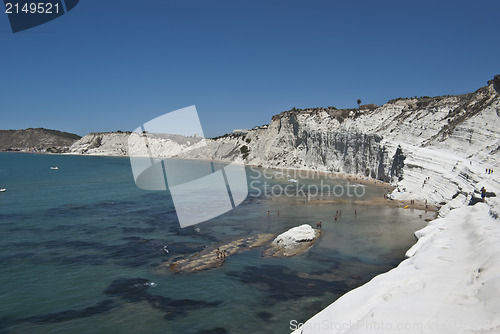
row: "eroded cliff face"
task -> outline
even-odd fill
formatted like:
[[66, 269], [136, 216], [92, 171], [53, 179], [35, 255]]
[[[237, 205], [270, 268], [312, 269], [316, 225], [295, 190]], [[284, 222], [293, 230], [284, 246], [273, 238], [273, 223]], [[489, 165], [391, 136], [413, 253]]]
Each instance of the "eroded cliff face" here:
[[[207, 140], [208, 149], [203, 145], [193, 149], [183, 142], [176, 142], [166, 138], [153, 139], [155, 157], [175, 156], [176, 152], [182, 152], [189, 147], [189, 151], [176, 155], [185, 158], [211, 159], [223, 161], [244, 161], [248, 164], [279, 168], [293, 168], [355, 174], [392, 182], [403, 186], [420, 183], [424, 175], [433, 176], [445, 184], [448, 173], [462, 173], [466, 178], [468, 174], [466, 162], [474, 156], [474, 160], [487, 162], [491, 155], [498, 155], [500, 151], [500, 101], [491, 84], [467, 95], [427, 98], [393, 99], [381, 107], [364, 110], [338, 110], [332, 107], [301, 110], [294, 109], [274, 116], [270, 125]], [[130, 134], [91, 134], [83, 138], [70, 148], [73, 153], [104, 155], [129, 155], [127, 144]], [[435, 201], [452, 196], [461, 185], [454, 184], [448, 190], [447, 185], [435, 189]]]
[[72, 145], [69, 150], [70, 155], [71, 154], [114, 156], [128, 156], [128, 138], [131, 133], [116, 133], [112, 132], [110, 133], [91, 133], [83, 137]]
[[[390, 174], [390, 160], [387, 149], [382, 143], [382, 137], [374, 133], [364, 133], [352, 127], [347, 120], [342, 121], [331, 116], [327, 111], [322, 110], [318, 112], [310, 111], [298, 111], [294, 113], [285, 113], [274, 118], [267, 129], [254, 130], [247, 133], [244, 140], [251, 140], [247, 144], [249, 152], [247, 159], [248, 163], [270, 167], [311, 169], [320, 171], [341, 172], [364, 175], [387, 181]], [[348, 120], [354, 120], [351, 116]]]
[[[500, 99], [489, 85], [473, 93], [458, 96], [427, 98], [401, 99], [390, 101], [385, 105], [370, 111], [345, 110], [339, 111], [325, 108], [289, 111], [276, 116], [267, 129], [249, 131], [244, 137], [252, 139], [247, 145], [250, 151], [247, 158], [249, 163], [275, 167], [289, 167], [341, 172], [368, 176], [382, 180], [396, 182], [400, 181], [414, 172], [428, 170], [432, 174], [441, 174], [454, 166], [458, 160], [474, 157], [481, 161], [500, 151]], [[433, 154], [428, 154], [429, 151], [442, 151], [442, 162], [438, 162]]]

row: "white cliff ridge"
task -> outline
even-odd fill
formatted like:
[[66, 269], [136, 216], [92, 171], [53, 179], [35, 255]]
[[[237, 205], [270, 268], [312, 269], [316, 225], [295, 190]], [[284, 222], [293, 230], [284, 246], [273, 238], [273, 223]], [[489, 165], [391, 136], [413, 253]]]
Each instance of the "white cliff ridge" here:
[[[290, 110], [274, 116], [269, 126], [258, 127], [246, 131], [240, 130], [232, 134], [192, 144], [195, 139], [184, 141], [160, 135], [148, 137], [153, 157], [172, 157], [208, 159], [223, 161], [244, 161], [248, 164], [279, 168], [292, 168], [362, 175], [392, 183], [407, 191], [395, 194], [397, 198], [406, 199], [427, 200], [434, 205], [451, 200], [458, 192], [469, 193], [475, 189], [471, 182], [471, 162], [476, 161], [485, 167], [495, 163], [500, 150], [499, 98], [490, 84], [472, 93], [458, 96], [393, 100], [380, 107], [369, 110], [338, 110], [332, 107], [302, 110]], [[132, 143], [142, 140], [139, 133], [91, 133], [70, 146], [70, 153], [75, 154], [127, 156], [129, 152], [136, 156], [144, 154], [133, 150], [141, 145], [129, 145], [129, 136]]]
[[[387, 146], [400, 145], [405, 157], [402, 178], [397, 184], [404, 192], [394, 191], [393, 196], [400, 199], [420, 198], [444, 204], [439, 212], [439, 218], [417, 233], [418, 242], [406, 253], [408, 259], [386, 274], [379, 275], [363, 286], [348, 293], [300, 326], [291, 326], [294, 334], [331, 333], [469, 333], [498, 333], [500, 329], [500, 242], [499, 200], [500, 184], [495, 174], [499, 167], [500, 127], [500, 108], [498, 96], [488, 87], [468, 96], [460, 105], [457, 98], [446, 98], [433, 105], [426, 106], [431, 112], [416, 108], [412, 114], [403, 110], [409, 106], [405, 101], [396, 101], [395, 105], [402, 104], [392, 113], [387, 107], [378, 117], [386, 122], [364, 122], [368, 131], [378, 130]], [[484, 203], [477, 203], [480, 190], [483, 186], [489, 191]], [[360, 121], [367, 120], [361, 116]]]
[[[196, 158], [226, 161], [244, 160], [248, 164], [266, 167], [304, 169], [328, 172], [337, 172], [360, 175], [391, 182], [410, 193], [413, 199], [426, 199], [435, 203], [448, 201], [459, 191], [469, 192], [473, 190], [466, 178], [469, 173], [470, 161], [475, 160], [485, 163], [500, 151], [499, 128], [499, 108], [500, 100], [491, 86], [486, 86], [473, 93], [459, 96], [393, 100], [382, 106], [371, 110], [338, 110], [334, 107], [287, 111], [275, 116], [269, 125], [202, 141], [208, 145], [208, 151], [201, 143], [199, 149], [193, 149], [193, 144], [181, 142], [160, 136], [150, 139], [154, 157], [173, 157]], [[141, 140], [139, 133], [94, 133], [86, 136], [71, 146], [70, 153], [75, 154], [129, 156], [129, 149], [134, 150], [134, 144], [129, 148], [128, 143], [129, 135]], [[425, 177], [432, 178], [421, 188]], [[432, 154], [439, 149], [440, 155]]]

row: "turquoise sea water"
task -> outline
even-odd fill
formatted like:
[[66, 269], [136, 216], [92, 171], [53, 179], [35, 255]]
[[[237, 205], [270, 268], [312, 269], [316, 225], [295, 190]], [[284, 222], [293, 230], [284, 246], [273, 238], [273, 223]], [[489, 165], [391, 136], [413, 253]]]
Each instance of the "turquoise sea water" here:
[[[234, 210], [204, 223], [180, 229], [169, 193], [140, 190], [135, 186], [128, 158], [120, 158], [0, 153], [0, 187], [8, 190], [0, 195], [0, 333], [289, 333], [291, 319], [303, 322], [343, 294], [397, 265], [404, 257], [404, 253], [415, 241], [413, 232], [425, 226], [425, 219], [432, 215], [421, 212], [369, 205], [337, 204], [310, 204], [305, 200], [307, 196], [267, 196], [286, 185], [290, 185], [297, 176], [280, 177], [278, 172], [247, 168], [250, 182], [255, 181], [245, 202]], [[317, 244], [305, 254], [285, 259], [262, 258], [262, 249], [255, 249], [229, 257], [223, 267], [191, 274], [179, 274], [157, 269], [159, 263], [174, 258], [189, 255], [223, 241], [259, 233], [281, 233], [294, 226], [309, 222], [314, 228], [317, 220], [323, 221], [323, 232]], [[316, 177], [298, 180], [301, 185], [346, 185], [343, 181]], [[367, 185], [365, 199], [383, 195], [382, 190]], [[336, 210], [343, 210], [337, 224], [333, 220]], [[169, 253], [163, 251], [163, 245], [168, 245]], [[50, 166], [58, 166], [59, 170], [51, 170]]]

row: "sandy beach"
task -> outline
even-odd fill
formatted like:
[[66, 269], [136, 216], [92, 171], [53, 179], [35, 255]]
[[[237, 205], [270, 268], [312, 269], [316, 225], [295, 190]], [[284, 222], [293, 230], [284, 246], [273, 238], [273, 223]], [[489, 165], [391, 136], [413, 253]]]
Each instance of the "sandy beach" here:
[[[364, 200], [350, 200], [325, 198], [306, 200], [308, 199], [296, 201], [299, 204], [344, 204], [367, 205], [379, 205], [392, 207], [396, 207], [414, 210], [421, 210], [427, 212], [438, 212], [440, 207], [439, 205], [431, 204], [421, 200], [414, 200], [412, 204], [411, 200], [393, 199], [387, 198], [382, 195], [380, 197]], [[396, 187], [386, 182], [376, 179], [343, 173], [334, 173], [301, 169], [275, 169], [294, 177], [302, 177], [307, 176], [313, 179], [318, 176], [327, 177], [331, 179], [337, 179], [346, 180], [355, 184], [368, 185], [372, 185], [377, 187], [387, 194], [392, 193]]]
[[340, 199], [319, 199], [307, 201], [307, 200], [298, 201], [298, 203], [303, 204], [343, 204], [368, 205], [383, 205], [391, 207], [397, 207], [407, 209], [420, 210], [434, 212], [439, 212], [439, 207], [434, 205], [426, 204], [420, 201], [416, 201], [412, 204], [410, 200], [396, 200], [386, 199], [382, 197], [378, 197], [370, 200], [352, 200], [352, 201]]

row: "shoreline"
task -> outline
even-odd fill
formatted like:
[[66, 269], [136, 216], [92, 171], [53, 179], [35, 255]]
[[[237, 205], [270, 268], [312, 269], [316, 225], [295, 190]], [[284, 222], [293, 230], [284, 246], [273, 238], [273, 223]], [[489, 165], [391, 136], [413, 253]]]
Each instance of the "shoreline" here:
[[[246, 167], [252, 168], [252, 167], [277, 171], [286, 172], [294, 177], [303, 173], [327, 177], [334, 179], [345, 180], [363, 185], [371, 185], [383, 190], [388, 193], [392, 193], [397, 187], [390, 183], [364, 176], [337, 172], [318, 171], [311, 169], [285, 168], [265, 167], [252, 164], [246, 164], [240, 161], [233, 161], [231, 162], [219, 160], [191, 159], [179, 158], [172, 158], [175, 159], [201, 161], [210, 161], [218, 163], [233, 163], [240, 164]], [[315, 199], [306, 201], [306, 204], [339, 204], [348, 203], [358, 205], [376, 205], [425, 211], [426, 212], [438, 212], [441, 206], [416, 200], [412, 204], [410, 200], [394, 199], [387, 199], [380, 197], [367, 200], [352, 200], [354, 201], [339, 199]], [[127, 155], [113, 155], [91, 154], [62, 153], [44, 152], [8, 151], [0, 151], [0, 153], [15, 153], [41, 155], [70, 156], [93, 157], [124, 158], [131, 158]], [[302, 201], [297, 202], [302, 203]]]
[[[363, 285], [348, 292], [305, 321], [299, 321], [301, 325], [290, 329], [292, 334], [349, 333], [378, 333], [393, 330], [398, 333], [441, 333], [446, 334], [485, 333], [496, 332], [500, 325], [500, 318], [497, 312], [499, 305], [497, 288], [500, 283], [500, 249], [497, 245], [500, 241], [500, 227], [497, 219], [491, 213], [491, 208], [500, 204], [497, 199], [472, 206], [464, 205], [453, 209], [444, 217], [432, 220], [427, 226], [415, 233], [418, 240], [406, 253], [406, 258], [395, 268], [376, 276]], [[326, 323], [328, 327], [320, 327]]]
[[[500, 277], [500, 239], [500, 227], [498, 223], [500, 200], [494, 196], [471, 206], [470, 199], [481, 185], [496, 194], [500, 193], [500, 181], [485, 174], [480, 161], [464, 165], [465, 173], [471, 174], [464, 180], [459, 172], [445, 175], [441, 180], [457, 187], [448, 190], [451, 198], [444, 201], [429, 201], [426, 210], [436, 212], [436, 218], [427, 221], [426, 226], [415, 233], [416, 242], [406, 253], [406, 258], [393, 269], [378, 275], [365, 284], [346, 293], [308, 319], [300, 319], [301, 327], [290, 327], [291, 334], [311, 334], [378, 333], [388, 329], [401, 333], [441, 333], [452, 334], [476, 332], [484, 333], [500, 328], [500, 316], [488, 310], [500, 308], [498, 300]], [[377, 197], [370, 201], [360, 201], [356, 204], [379, 204], [425, 210], [427, 204], [421, 199], [442, 190], [441, 184], [432, 184], [424, 189], [421, 182], [428, 174], [422, 172], [420, 177], [409, 177], [403, 186], [410, 188], [401, 192], [393, 192], [392, 200]], [[422, 326], [416, 329], [412, 327], [397, 327], [410, 324]], [[411, 204], [411, 197], [415, 197], [415, 204]], [[316, 203], [325, 203], [328, 201], [316, 201]], [[432, 180], [437, 179], [433, 173]]]
[[[335, 179], [342, 179], [366, 185], [374, 185], [382, 187], [388, 190], [392, 190], [396, 189], [396, 186], [384, 181], [368, 177], [355, 174], [351, 174], [339, 172], [320, 171], [311, 169], [284, 167], [279, 168], [275, 167], [265, 167], [261, 165], [249, 164], [245, 164], [245, 166], [261, 168], [274, 170], [285, 171], [301, 175], [301, 173], [310, 173], [322, 176], [326, 176]], [[297, 175], [292, 176], [297, 177]]]
[[[389, 191], [396, 189], [396, 186], [390, 183], [375, 179], [359, 175], [336, 172], [320, 171], [312, 169], [285, 167], [280, 168], [276, 167], [265, 167], [260, 165], [248, 164], [243, 161], [235, 161], [215, 160], [191, 158], [167, 158], [170, 159], [200, 161], [207, 161], [217, 163], [232, 163], [241, 165], [252, 168], [252, 167], [277, 171], [288, 171], [294, 173], [310, 173], [314, 175], [326, 176], [335, 179], [341, 179], [350, 181], [365, 185], [373, 185]], [[86, 154], [67, 152], [60, 153], [46, 152], [11, 151], [6, 151], [0, 150], [0, 153], [17, 153], [26, 154], [43, 155], [66, 156], [97, 157], [125, 158], [130, 159], [129, 155], [98, 154]], [[150, 158], [146, 156], [142, 158]]]
[[[366, 200], [355, 200], [331, 199], [323, 199], [306, 201], [304, 204], [344, 204], [367, 205], [385, 206], [413, 210], [419, 210], [427, 212], [433, 212], [437, 213], [441, 207], [437, 205], [424, 204], [425, 202], [414, 200], [416, 201], [412, 204], [410, 200], [385, 199], [383, 198], [377, 197], [372, 199]], [[299, 203], [303, 203], [301, 200]]]

